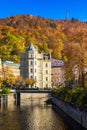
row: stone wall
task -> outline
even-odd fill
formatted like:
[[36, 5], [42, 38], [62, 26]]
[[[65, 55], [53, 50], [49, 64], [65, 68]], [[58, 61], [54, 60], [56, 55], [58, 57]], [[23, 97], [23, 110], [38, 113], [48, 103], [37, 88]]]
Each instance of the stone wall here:
[[62, 110], [66, 113], [72, 118], [84, 127], [87, 128], [87, 111], [82, 110], [78, 109], [80, 108], [75, 106], [71, 104], [70, 104], [58, 99], [59, 98], [53, 97], [52, 96], [52, 100], [55, 105], [56, 105]]

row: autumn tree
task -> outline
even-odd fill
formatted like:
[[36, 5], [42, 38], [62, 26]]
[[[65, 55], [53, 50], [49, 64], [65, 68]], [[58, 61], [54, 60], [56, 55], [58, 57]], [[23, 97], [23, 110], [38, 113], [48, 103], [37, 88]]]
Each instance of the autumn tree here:
[[79, 84], [81, 81], [81, 86], [84, 87], [85, 87], [85, 82], [84, 84], [85, 80], [85, 76], [86, 74], [85, 69], [87, 65], [87, 44], [83, 42], [81, 43], [67, 43], [65, 46], [64, 52], [67, 58], [67, 61], [65, 63], [65, 75], [67, 80], [75, 79], [74, 78], [74, 76], [73, 69], [76, 65], [79, 73], [79, 78], [78, 76]]
[[17, 55], [18, 56], [20, 52], [23, 52], [24, 50], [24, 45], [23, 47], [24, 39], [22, 36], [18, 35], [17, 36], [12, 34], [8, 34], [5, 39], [5, 41], [7, 44], [9, 48], [10, 54], [11, 55], [13, 56], [13, 60], [15, 63], [16, 61], [15, 62], [16, 58], [14, 58], [14, 55]]
[[47, 52], [45, 53], [49, 52], [48, 44], [45, 42], [46, 43], [39, 44], [38, 47], [40, 52]]
[[10, 73], [8, 76], [9, 77], [6, 77], [5, 81], [7, 86], [11, 87], [11, 86], [15, 84], [15, 76], [14, 75]]
[[3, 68], [3, 73], [2, 71], [3, 75], [3, 82], [6, 87], [11, 87], [14, 83], [15, 85], [15, 77], [11, 70], [7, 67], [7, 66]]
[[33, 86], [36, 82], [36, 80], [32, 78], [30, 79], [30, 83], [31, 89]]
[[26, 86], [31, 86], [31, 89], [36, 82], [36, 80], [32, 78], [31, 79], [27, 78], [26, 77], [25, 82]]
[[[87, 24], [76, 20], [77, 19], [72, 19], [72, 21], [77, 21], [75, 22], [71, 22], [71, 20], [65, 21], [67, 20], [55, 20], [47, 19], [36, 16], [24, 15], [20, 15], [22, 16], [15, 16], [4, 19], [0, 19], [0, 54], [3, 61], [8, 60], [9, 60], [13, 61], [17, 63], [20, 62], [19, 53], [24, 51], [24, 48], [28, 47], [31, 42], [39, 48], [40, 52], [42, 51], [47, 52], [50, 50], [54, 50], [52, 52], [52, 58], [60, 59], [62, 58], [62, 54], [63, 46], [66, 42], [66, 38], [67, 38], [67, 42], [72, 43], [70, 42], [76, 43], [80, 43], [82, 38], [80, 37], [84, 37], [84, 41], [86, 44], [87, 38]], [[82, 34], [83, 32], [84, 34], [84, 35]]]
[[11, 60], [18, 63], [19, 61], [19, 53], [24, 51], [24, 46], [23, 45], [25, 40], [22, 36], [18, 35], [10, 34], [12, 33], [7, 33], [6, 36], [5, 36], [1, 39], [0, 46], [0, 54], [3, 61], [7, 60]]
[[10, 51], [8, 51], [9, 49], [10, 48], [6, 45], [0, 45], [0, 51], [1, 59], [4, 61], [8, 59], [9, 61], [10, 57]]
[[28, 88], [29, 85], [31, 85], [31, 80], [28, 78], [26, 78], [25, 80], [25, 84]]
[[25, 82], [22, 76], [17, 76], [15, 80], [15, 86], [18, 87], [26, 85], [25, 84]]

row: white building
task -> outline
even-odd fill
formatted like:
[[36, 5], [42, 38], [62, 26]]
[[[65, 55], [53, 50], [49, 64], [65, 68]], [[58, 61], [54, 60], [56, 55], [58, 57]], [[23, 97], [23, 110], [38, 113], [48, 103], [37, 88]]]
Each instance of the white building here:
[[30, 44], [29, 48], [27, 48], [25, 53], [21, 53], [20, 56], [20, 73], [23, 77], [24, 78], [30, 78], [28, 79], [34, 78], [36, 80], [36, 84], [35, 87], [42, 88], [47, 88], [51, 87], [51, 54], [49, 53], [38, 53], [37, 49], [34, 48], [33, 44]]

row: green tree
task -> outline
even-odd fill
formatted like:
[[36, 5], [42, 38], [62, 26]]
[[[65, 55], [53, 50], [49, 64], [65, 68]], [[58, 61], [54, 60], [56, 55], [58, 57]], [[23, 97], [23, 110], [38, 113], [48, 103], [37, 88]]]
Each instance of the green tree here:
[[7, 46], [8, 50], [4, 52], [7, 54], [8, 51], [9, 53], [9, 54], [12, 60], [14, 60], [15, 63], [17, 61], [18, 61], [16, 57], [16, 61], [15, 60], [14, 56], [13, 58], [12, 56], [16, 55], [18, 58], [19, 60], [19, 56], [20, 52], [24, 52], [24, 41], [25, 41], [23, 37], [19, 35], [7, 34], [7, 35], [4, 40]]
[[9, 61], [10, 57], [10, 53], [8, 45], [4, 45], [0, 46], [0, 51], [1, 59], [4, 61], [8, 59]]

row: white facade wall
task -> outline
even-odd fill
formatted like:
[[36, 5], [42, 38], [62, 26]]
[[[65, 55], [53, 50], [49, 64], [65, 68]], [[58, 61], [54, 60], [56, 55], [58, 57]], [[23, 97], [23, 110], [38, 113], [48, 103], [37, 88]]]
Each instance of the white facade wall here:
[[43, 59], [43, 86], [44, 88], [51, 87], [51, 62], [49, 60], [45, 60], [45, 62]]

